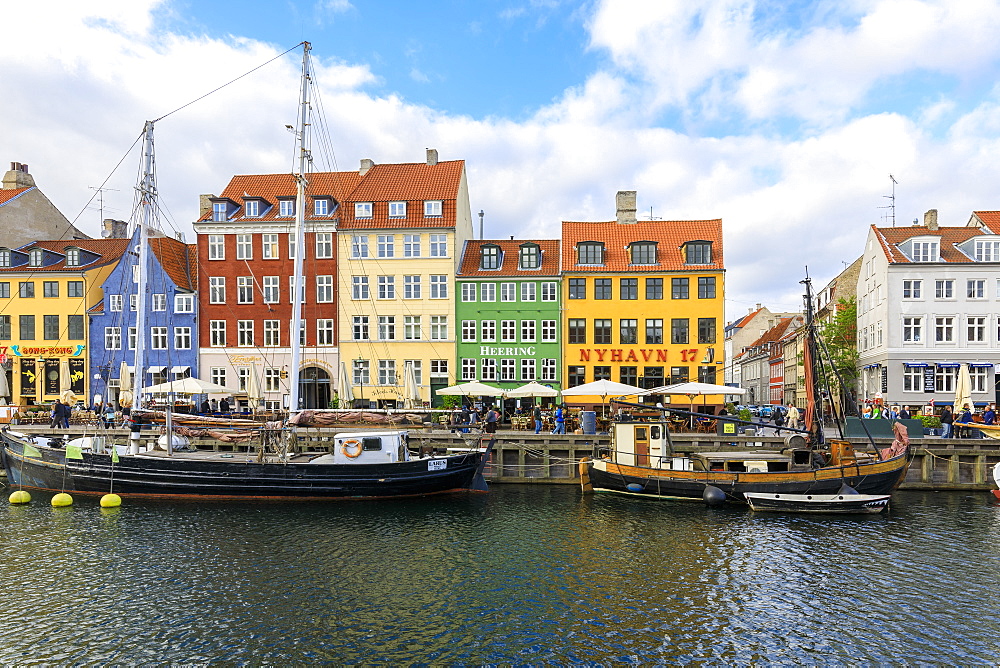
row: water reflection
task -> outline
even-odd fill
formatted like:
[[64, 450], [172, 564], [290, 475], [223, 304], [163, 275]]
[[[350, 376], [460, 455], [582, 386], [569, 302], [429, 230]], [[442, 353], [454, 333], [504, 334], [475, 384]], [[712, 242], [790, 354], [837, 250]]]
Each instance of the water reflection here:
[[492, 494], [391, 502], [288, 505], [236, 504], [212, 505], [129, 502], [110, 513], [87, 499], [56, 513], [42, 497], [23, 507], [8, 506], [2, 521], [0, 579], [23, 623], [0, 626], [0, 663], [49, 662], [350, 662], [643, 664], [708, 661], [715, 663], [988, 662], [998, 655], [998, 624], [984, 612], [1000, 575], [1000, 509], [979, 495], [900, 493], [888, 515], [857, 517], [782, 516], [580, 493], [573, 487], [495, 486]]

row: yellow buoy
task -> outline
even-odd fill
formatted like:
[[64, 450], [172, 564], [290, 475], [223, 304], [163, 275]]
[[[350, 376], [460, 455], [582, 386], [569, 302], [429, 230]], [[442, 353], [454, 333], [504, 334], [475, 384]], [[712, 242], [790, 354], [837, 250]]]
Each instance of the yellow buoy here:
[[103, 496], [100, 500], [100, 506], [103, 508], [118, 508], [121, 504], [121, 499], [119, 495], [112, 493], [110, 493]]
[[73, 501], [72, 497], [68, 494], [63, 492], [64, 493], [59, 493], [52, 497], [51, 502], [52, 507], [67, 507], [72, 505]]
[[30, 502], [31, 498], [30, 494], [26, 491], [22, 490], [18, 490], [10, 494], [9, 498], [9, 502], [13, 504], [25, 504]]

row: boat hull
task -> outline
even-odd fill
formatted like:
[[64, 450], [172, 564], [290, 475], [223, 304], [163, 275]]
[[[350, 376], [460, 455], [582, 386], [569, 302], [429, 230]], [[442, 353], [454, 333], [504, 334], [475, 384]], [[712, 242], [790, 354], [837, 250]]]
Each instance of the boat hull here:
[[745, 497], [754, 511], [810, 513], [863, 514], [876, 514], [882, 512], [888, 505], [890, 495], [842, 494], [825, 495], [805, 494], [767, 494], [744, 492]]
[[10, 485], [27, 489], [100, 496], [112, 491], [122, 497], [230, 500], [305, 500], [408, 497], [430, 495], [470, 489], [489, 453], [477, 450], [452, 456], [381, 464], [262, 463], [242, 460], [238, 454], [230, 461], [168, 457], [120, 456], [120, 462], [112, 463], [110, 454], [83, 453], [83, 460], [66, 459], [62, 449], [38, 447], [42, 457], [24, 457], [21, 441], [5, 433], [0, 436], [4, 462]]
[[903, 481], [911, 456], [906, 454], [885, 461], [826, 467], [809, 471], [769, 472], [684, 471], [620, 465], [604, 459], [581, 462], [581, 474], [585, 487], [588, 483], [596, 491], [603, 491], [655, 498], [679, 500], [704, 500], [706, 487], [714, 487], [722, 491], [728, 501], [747, 503], [744, 493], [751, 492], [770, 494], [836, 494], [845, 483], [861, 494], [881, 495], [890, 493]]

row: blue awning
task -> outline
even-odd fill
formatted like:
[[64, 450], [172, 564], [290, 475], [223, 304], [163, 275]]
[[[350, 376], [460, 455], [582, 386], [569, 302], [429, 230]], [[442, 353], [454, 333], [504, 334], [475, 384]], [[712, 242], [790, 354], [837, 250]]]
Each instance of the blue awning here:
[[937, 363], [938, 368], [958, 368], [962, 365], [959, 363]]
[[994, 367], [994, 363], [971, 363], [968, 365], [972, 368], [990, 368]]
[[907, 362], [904, 362], [904, 367], [909, 368], [925, 368], [931, 365], [927, 363]]

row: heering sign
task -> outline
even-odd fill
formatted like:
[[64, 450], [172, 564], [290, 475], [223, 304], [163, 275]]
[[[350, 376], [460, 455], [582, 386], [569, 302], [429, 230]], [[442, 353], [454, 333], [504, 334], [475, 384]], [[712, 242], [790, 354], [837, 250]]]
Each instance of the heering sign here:
[[502, 347], [480, 346], [480, 356], [518, 355], [535, 356], [535, 346], [519, 347]]

